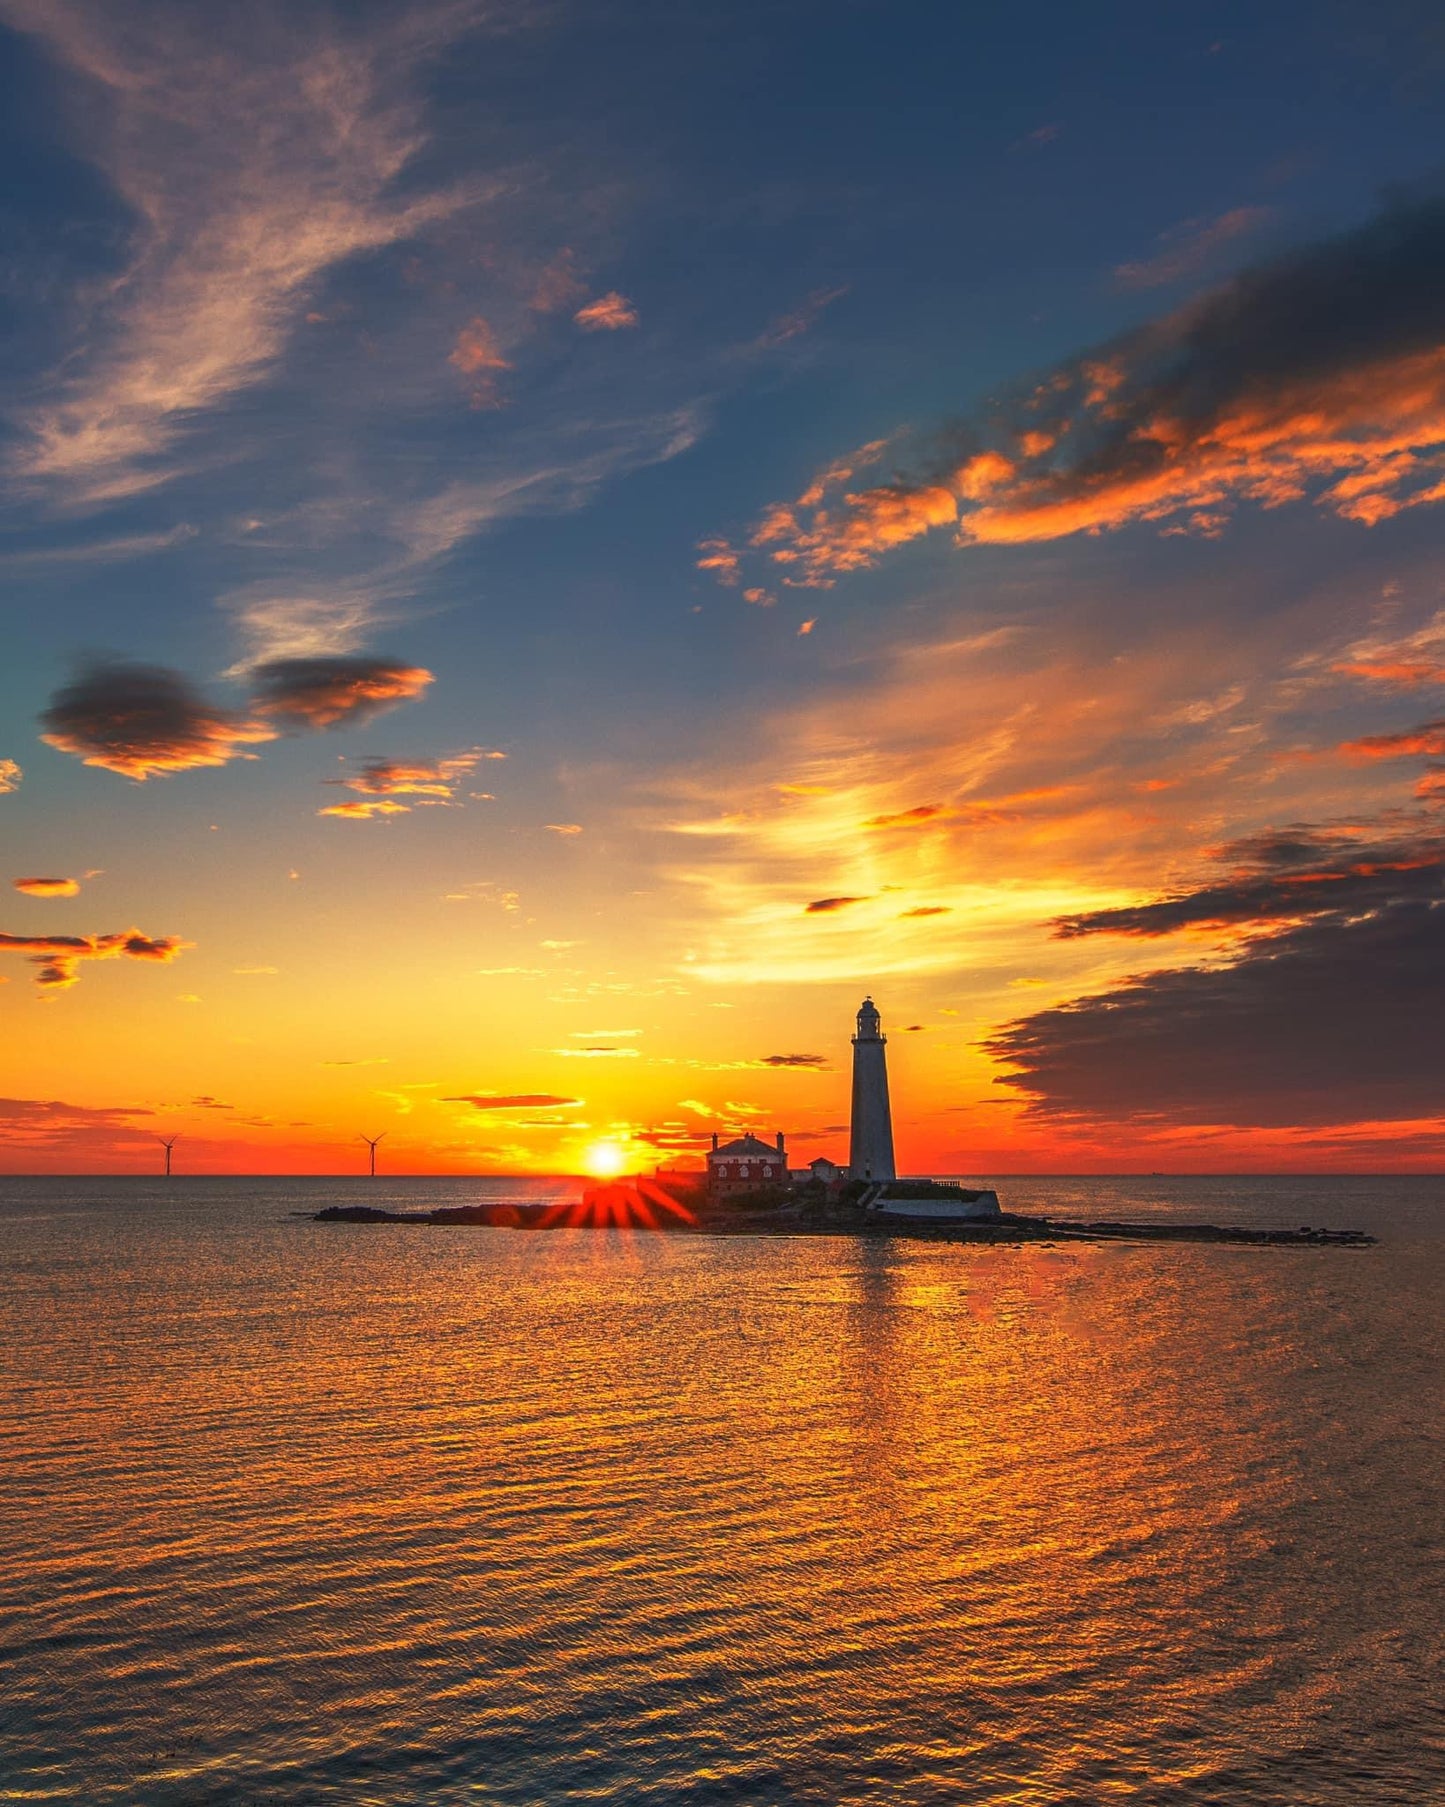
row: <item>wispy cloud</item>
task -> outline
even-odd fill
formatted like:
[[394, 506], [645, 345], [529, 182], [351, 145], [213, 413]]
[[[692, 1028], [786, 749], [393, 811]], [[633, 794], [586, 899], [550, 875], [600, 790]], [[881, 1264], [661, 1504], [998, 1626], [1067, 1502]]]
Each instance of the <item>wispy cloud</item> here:
[[1433, 684], [1445, 684], [1445, 609], [1441, 609], [1415, 631], [1391, 634], [1378, 633], [1358, 639], [1332, 655], [1330, 669], [1337, 675], [1354, 678], [1389, 689], [1407, 690]]
[[126, 277], [97, 295], [84, 355], [66, 376], [57, 396], [32, 409], [14, 471], [22, 477], [60, 483], [74, 496], [96, 500], [135, 492], [167, 480], [176, 471], [178, 444], [197, 411], [221, 405], [274, 366], [323, 273], [355, 254], [395, 243], [467, 203], [465, 192], [404, 192], [404, 177], [424, 138], [409, 78], [440, 37], [479, 15], [469, 6], [410, 8], [368, 34], [334, 14], [261, 9], [245, 32], [218, 30], [215, 18], [179, 4], [117, 9], [84, 0], [3, 0], [6, 22], [32, 35], [104, 101], [90, 106], [92, 152], [140, 223]]
[[1208, 268], [1222, 248], [1261, 229], [1273, 217], [1270, 208], [1244, 205], [1210, 218], [1192, 218], [1160, 234], [1155, 252], [1146, 259], [1120, 264], [1113, 273], [1119, 285], [1128, 288], [1145, 288], [1167, 285], [1197, 275]]
[[28, 571], [53, 566], [104, 564], [152, 555], [186, 544], [197, 537], [197, 529], [183, 524], [168, 530], [122, 535], [93, 540], [76, 540], [54, 545], [22, 547], [0, 553], [0, 568], [16, 571]]
[[389, 618], [373, 586], [343, 585], [337, 595], [297, 594], [289, 586], [285, 592], [239, 593], [224, 599], [222, 605], [235, 622], [246, 648], [241, 658], [225, 672], [226, 677], [243, 677], [256, 667], [276, 662], [351, 654], [363, 646], [372, 631]]
[[586, 332], [615, 331], [636, 327], [639, 323], [639, 315], [633, 303], [616, 291], [612, 291], [581, 307], [574, 315], [575, 323]]
[[[224, 675], [243, 679], [260, 666], [293, 659], [352, 655], [364, 647], [376, 630], [413, 614], [417, 591], [454, 551], [473, 539], [517, 519], [570, 513], [586, 507], [608, 483], [687, 453], [705, 429], [703, 410], [686, 404], [649, 413], [626, 412], [604, 420], [576, 420], [521, 429], [497, 456], [491, 474], [449, 480], [419, 493], [413, 479], [387, 492], [360, 481], [354, 491], [331, 498], [323, 509], [324, 536], [344, 548], [360, 545], [365, 566], [356, 576], [249, 584], [221, 598], [221, 605], [241, 632], [245, 651]], [[311, 556], [312, 547], [290, 556]]]
[[448, 359], [451, 366], [471, 381], [471, 399], [474, 406], [487, 407], [499, 405], [497, 377], [512, 368], [510, 360], [503, 355], [494, 330], [482, 316], [476, 315], [461, 329]]
[[811, 331], [826, 310], [848, 293], [848, 285], [844, 284], [829, 288], [814, 290], [802, 304], [772, 320], [759, 338], [758, 345], [767, 348], [776, 348]]
[[[378, 629], [451, 597], [422, 598], [440, 563], [461, 545], [505, 521], [584, 508], [607, 483], [688, 450], [705, 426], [695, 367], [634, 368], [622, 394], [552, 355], [576, 312], [581, 328], [611, 333], [635, 323], [636, 308], [618, 291], [587, 300], [586, 269], [610, 231], [606, 197], [551, 183], [545, 162], [515, 163], [519, 148], [499, 131], [484, 148], [447, 139], [447, 116], [427, 114], [427, 65], [466, 33], [524, 28], [538, 13], [530, 0], [416, 0], [404, 7], [287, 6], [261, 0], [243, 27], [172, 0], [118, 10], [99, 0], [0, 0], [0, 19], [32, 35], [71, 80], [73, 145], [103, 171], [126, 223], [117, 270], [72, 290], [71, 344], [63, 361], [35, 378], [12, 426], [11, 491], [68, 515], [173, 482], [184, 488], [187, 526], [54, 549], [53, 556], [99, 563], [198, 540], [227, 549], [237, 581], [217, 599], [242, 639], [229, 679], [276, 661], [353, 656], [369, 648]], [[493, 401], [499, 377], [516, 403], [464, 460], [416, 458], [416, 422], [453, 435], [464, 429], [449, 391], [456, 376]], [[368, 258], [412, 240], [402, 307], [361, 324]], [[236, 518], [234, 474], [255, 467], [255, 513]], [[474, 221], [485, 221], [487, 256], [478, 259]]]
[[10, 794], [18, 790], [23, 777], [22, 767], [14, 760], [9, 758], [0, 759], [0, 795]]

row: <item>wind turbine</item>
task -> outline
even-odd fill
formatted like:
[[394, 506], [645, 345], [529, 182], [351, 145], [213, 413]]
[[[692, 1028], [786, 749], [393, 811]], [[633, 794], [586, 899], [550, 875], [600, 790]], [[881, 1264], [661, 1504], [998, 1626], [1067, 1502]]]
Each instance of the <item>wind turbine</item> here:
[[169, 1138], [159, 1137], [155, 1138], [161, 1143], [165, 1151], [165, 1160], [164, 1173], [166, 1177], [170, 1177], [172, 1170], [172, 1151], [176, 1142], [180, 1139], [178, 1135], [174, 1135]]
[[370, 1137], [363, 1134], [360, 1139], [367, 1143], [369, 1150], [369, 1177], [375, 1177], [376, 1171], [376, 1154], [377, 1146], [387, 1132], [374, 1137]]

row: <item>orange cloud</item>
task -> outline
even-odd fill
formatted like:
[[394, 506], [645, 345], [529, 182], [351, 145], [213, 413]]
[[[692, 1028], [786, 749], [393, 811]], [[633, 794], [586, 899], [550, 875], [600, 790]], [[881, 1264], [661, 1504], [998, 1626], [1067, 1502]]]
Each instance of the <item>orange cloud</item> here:
[[482, 317], [476, 316], [462, 328], [447, 361], [464, 374], [474, 375], [484, 371], [510, 369], [511, 365], [502, 355], [492, 329]]
[[[458, 785], [482, 760], [503, 757], [498, 753], [478, 748], [437, 760], [405, 762], [379, 757], [366, 760], [359, 773], [323, 782], [352, 789], [373, 800], [403, 796], [414, 797], [424, 805], [440, 805], [453, 801]], [[319, 809], [317, 814], [356, 819], [407, 812], [412, 804], [349, 801]], [[494, 801], [488, 793], [468, 793], [474, 797]]]
[[870, 828], [886, 828], [915, 825], [945, 814], [944, 806], [931, 804], [914, 807], [900, 812], [875, 816], [865, 821], [864, 826]]
[[1310, 497], [1322, 508], [1368, 527], [1410, 508], [1445, 502], [1445, 201], [1391, 213], [1340, 239], [1247, 272], [1199, 300], [1067, 365], [993, 413], [988, 445], [912, 478], [860, 491], [843, 490], [845, 463], [820, 477], [796, 502], [765, 509], [748, 542], [785, 570], [787, 582], [823, 587], [936, 528], [956, 523], [959, 544], [1022, 544], [1149, 523], [1163, 531], [1216, 535], [1241, 501], [1272, 509]]
[[951, 490], [937, 484], [914, 489], [900, 483], [843, 495], [840, 507], [819, 508], [805, 521], [793, 506], [779, 505], [766, 513], [748, 542], [752, 547], [765, 550], [774, 562], [784, 567], [789, 582], [805, 587], [829, 587], [837, 574], [868, 568], [882, 553], [958, 518], [958, 503]]
[[698, 550], [701, 555], [696, 562], [698, 569], [712, 574], [717, 582], [726, 587], [737, 587], [741, 581], [741, 563], [740, 556], [727, 540], [719, 537], [712, 537], [699, 542]]
[[1445, 758], [1445, 718], [1397, 733], [1369, 736], [1342, 744], [1339, 750], [1346, 757], [1370, 761], [1417, 757], [1432, 758]]
[[22, 768], [13, 759], [0, 759], [0, 795], [13, 793], [18, 788], [23, 776]]
[[473, 317], [461, 330], [447, 361], [463, 375], [479, 379], [472, 391], [471, 399], [475, 406], [497, 405], [496, 374], [511, 369], [511, 364], [502, 354], [494, 333], [487, 321], [479, 315]]
[[617, 291], [612, 291], [585, 305], [574, 314], [574, 322], [585, 331], [615, 331], [636, 327], [639, 323], [639, 316], [634, 305]]
[[275, 729], [216, 709], [179, 675], [167, 668], [120, 661], [98, 661], [86, 666], [72, 683], [59, 690], [41, 716], [44, 743], [80, 758], [87, 765], [104, 768], [143, 782], [151, 776], [222, 765], [236, 757], [248, 757], [243, 748], [275, 739]]
[[838, 896], [814, 900], [806, 905], [804, 914], [816, 914], [833, 913], [868, 899], [857, 896]]
[[410, 813], [408, 805], [384, 799], [366, 801], [350, 800], [323, 807], [316, 812], [319, 816], [358, 820], [365, 820], [402, 813]]
[[292, 731], [328, 729], [365, 722], [406, 700], [417, 698], [434, 679], [430, 671], [376, 658], [338, 656], [276, 660], [253, 668], [253, 708], [260, 715]]
[[29, 895], [48, 898], [59, 897], [71, 897], [79, 894], [80, 884], [78, 880], [71, 878], [28, 877], [12, 880], [13, 888], [17, 891]]
[[1416, 632], [1401, 636], [1360, 640], [1347, 648], [1332, 668], [1335, 673], [1394, 689], [1406, 689], [1445, 682], [1445, 610], [1440, 610]]
[[78, 981], [80, 961], [124, 957], [168, 963], [190, 944], [176, 937], [150, 938], [134, 928], [120, 933], [80, 936], [16, 936], [0, 933], [0, 949], [25, 954], [38, 969], [36, 984], [49, 988], [67, 988]]

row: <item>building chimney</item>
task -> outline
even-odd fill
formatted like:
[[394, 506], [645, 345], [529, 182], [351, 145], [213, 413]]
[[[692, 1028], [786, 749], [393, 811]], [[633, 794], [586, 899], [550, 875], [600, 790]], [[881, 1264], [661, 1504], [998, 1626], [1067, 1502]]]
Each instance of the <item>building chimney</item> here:
[[713, 1132], [711, 1140], [712, 1144], [712, 1150], [717, 1151], [719, 1144], [719, 1137], [717, 1132]]
[[783, 1132], [777, 1132], [776, 1143], [777, 1150], [780, 1156], [785, 1153], [785, 1140]]

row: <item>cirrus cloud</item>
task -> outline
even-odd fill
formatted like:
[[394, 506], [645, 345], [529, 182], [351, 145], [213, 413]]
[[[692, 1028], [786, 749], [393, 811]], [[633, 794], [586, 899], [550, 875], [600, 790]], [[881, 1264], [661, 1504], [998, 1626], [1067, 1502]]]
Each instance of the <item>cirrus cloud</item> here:
[[1223, 246], [1257, 231], [1272, 218], [1269, 208], [1244, 205], [1208, 219], [1193, 218], [1158, 235], [1155, 254], [1146, 259], [1117, 265], [1114, 273], [1116, 281], [1124, 288], [1145, 288], [1168, 285], [1203, 272]]
[[405, 240], [476, 198], [465, 190], [402, 193], [402, 177], [426, 139], [410, 80], [439, 39], [477, 18], [468, 7], [398, 9], [346, 32], [335, 19], [319, 30], [283, 9], [269, 9], [263, 27], [234, 33], [196, 9], [166, 3], [120, 9], [84, 0], [3, 0], [6, 24], [35, 36], [66, 71], [86, 83], [87, 148], [141, 226], [122, 278], [97, 285], [93, 316], [59, 392], [32, 411], [15, 465], [26, 478], [62, 484], [79, 500], [100, 501], [155, 486], [179, 474], [178, 444], [203, 410], [220, 406], [272, 369], [306, 313], [319, 279], [346, 258]]

